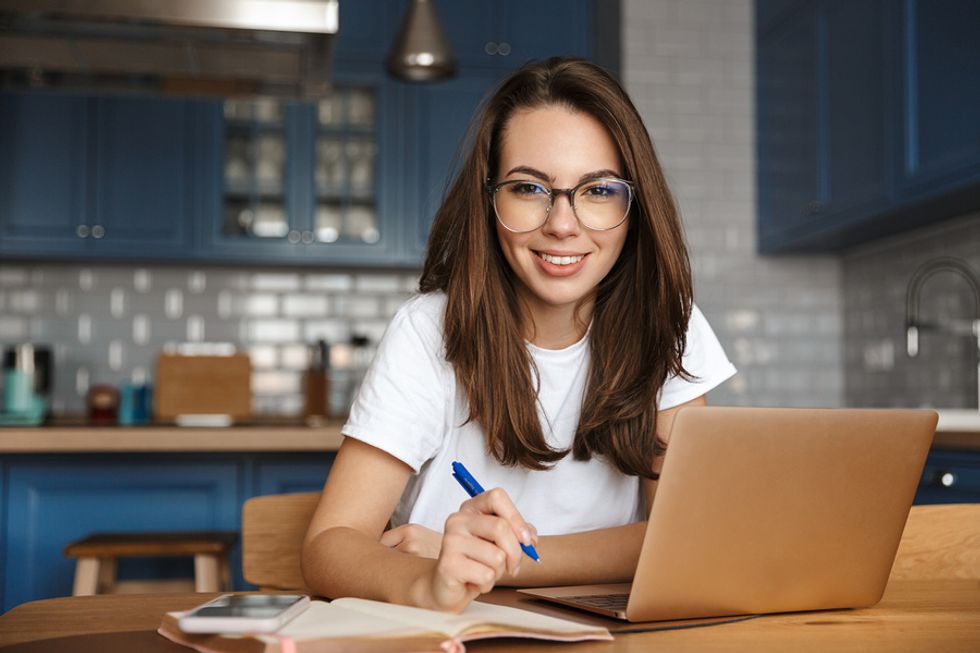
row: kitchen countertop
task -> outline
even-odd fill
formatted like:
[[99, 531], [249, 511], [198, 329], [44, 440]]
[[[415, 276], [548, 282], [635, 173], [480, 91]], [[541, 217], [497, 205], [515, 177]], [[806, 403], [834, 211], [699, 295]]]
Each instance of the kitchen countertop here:
[[320, 426], [309, 426], [298, 423], [263, 423], [217, 428], [162, 425], [131, 427], [59, 424], [36, 427], [0, 427], [0, 453], [93, 453], [116, 452], [255, 452], [337, 451], [343, 439], [340, 433], [343, 420], [331, 420]]
[[[298, 422], [272, 422], [216, 428], [163, 425], [135, 427], [89, 426], [77, 420], [36, 427], [0, 427], [0, 454], [19, 453], [192, 452], [256, 452], [337, 451], [343, 439], [340, 430], [345, 420], [335, 419], [318, 426], [308, 426]], [[980, 411], [941, 409], [933, 446], [940, 449], [980, 450]]]

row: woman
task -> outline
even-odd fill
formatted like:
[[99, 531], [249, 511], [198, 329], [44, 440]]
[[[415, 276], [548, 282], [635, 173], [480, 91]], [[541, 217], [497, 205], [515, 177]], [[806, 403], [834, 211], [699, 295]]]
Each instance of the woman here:
[[[337, 455], [304, 543], [302, 567], [309, 587], [327, 596], [351, 595], [456, 612], [495, 585], [548, 585], [624, 581], [632, 578], [672, 417], [679, 406], [702, 403], [704, 394], [735, 372], [693, 301], [690, 269], [678, 215], [642, 120], [618, 83], [598, 66], [579, 59], [553, 59], [517, 70], [486, 103], [471, 129], [472, 148], [434, 220], [418, 295], [401, 307], [391, 322], [342, 433], [348, 436]], [[450, 475], [452, 461], [460, 460], [489, 491], [467, 500]], [[534, 544], [540, 556], [540, 565], [524, 557], [520, 544]]]

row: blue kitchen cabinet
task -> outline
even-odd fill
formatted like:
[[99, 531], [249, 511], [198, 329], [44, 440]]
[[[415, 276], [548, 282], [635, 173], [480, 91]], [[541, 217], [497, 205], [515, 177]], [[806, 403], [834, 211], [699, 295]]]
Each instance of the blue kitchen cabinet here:
[[490, 71], [482, 75], [472, 75], [412, 88], [412, 109], [409, 115], [413, 118], [409, 151], [412, 160], [407, 169], [413, 172], [406, 197], [407, 217], [404, 223], [406, 252], [410, 262], [421, 262], [431, 223], [452, 180], [467, 153], [464, 141], [468, 127], [483, 100], [490, 94], [506, 73]]
[[966, 0], [887, 2], [883, 0], [757, 0], [757, 55], [758, 235], [760, 252], [773, 253], [837, 251], [861, 242], [980, 208], [980, 83], [980, 5]]
[[[94, 531], [215, 530], [239, 531], [242, 504], [252, 496], [321, 490], [335, 456], [334, 452], [313, 452], [31, 455], [0, 455], [0, 613], [26, 601], [71, 594], [75, 562], [62, 554], [65, 545]], [[167, 558], [123, 558], [119, 564], [120, 578], [193, 577], [193, 563], [189, 557]], [[234, 588], [249, 589], [241, 574], [241, 546], [237, 546], [230, 558]]]
[[44, 258], [190, 258], [193, 244], [190, 239], [195, 175], [193, 166], [197, 116], [196, 104], [187, 100], [89, 96], [39, 92], [4, 92], [0, 101], [0, 254]]
[[211, 218], [202, 222], [204, 249], [212, 259], [299, 265], [384, 265], [398, 263], [400, 242], [398, 225], [403, 153], [400, 88], [372, 64], [350, 63], [333, 75], [333, 90], [327, 97], [314, 101], [296, 102], [267, 99], [251, 101], [228, 100], [209, 104], [207, 151], [202, 158], [209, 183], [202, 211]]
[[889, 97], [891, 78], [884, 74], [894, 50], [886, 30], [884, 0], [859, 0], [845, 3], [835, 2], [801, 3], [771, 30], [760, 35], [758, 46], [758, 78], [759, 244], [761, 251], [774, 251], [824, 239], [831, 239], [857, 216], [872, 214], [887, 206], [892, 194], [889, 172], [890, 151], [889, 129], [896, 123]]
[[449, 38], [455, 55], [465, 71], [475, 66], [513, 70], [529, 60], [561, 55], [589, 57], [592, 53], [592, 3], [588, 0], [500, 0], [493, 2], [466, 3], [450, 0], [436, 1], [439, 17]]
[[0, 96], [0, 254], [10, 254], [17, 251], [57, 253], [70, 253], [78, 249], [79, 239], [76, 230], [84, 223], [90, 191], [87, 181], [92, 101], [87, 97], [49, 93], [25, 93], [3, 92]]
[[973, 503], [980, 503], [980, 451], [944, 449], [933, 449], [928, 456], [915, 500], [916, 504]]
[[[61, 554], [65, 545], [94, 531], [146, 530], [237, 530], [241, 521], [237, 505], [240, 483], [240, 468], [232, 459], [204, 463], [178, 458], [136, 458], [119, 456], [81, 464], [78, 458], [45, 458], [8, 467], [7, 512], [4, 528], [5, 567], [3, 577], [5, 610], [22, 602], [44, 597], [70, 595], [75, 562]], [[176, 564], [190, 565], [187, 560], [151, 559], [125, 559], [120, 561], [119, 577], [159, 573]]]
[[[902, 132], [905, 138], [900, 182], [904, 201], [918, 201], [980, 182], [980, 3], [970, 0], [907, 0], [903, 3], [902, 44], [905, 55], [901, 61], [900, 91], [904, 99]], [[980, 197], [980, 188], [974, 188], [974, 192]]]

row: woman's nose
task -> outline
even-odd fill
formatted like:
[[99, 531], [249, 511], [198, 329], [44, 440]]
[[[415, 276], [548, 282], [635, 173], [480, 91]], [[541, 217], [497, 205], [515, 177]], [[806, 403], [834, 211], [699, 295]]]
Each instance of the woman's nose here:
[[548, 234], [560, 238], [577, 234], [580, 228], [579, 223], [573, 209], [569, 196], [564, 193], [556, 197], [549, 213], [548, 218], [543, 227], [543, 231]]

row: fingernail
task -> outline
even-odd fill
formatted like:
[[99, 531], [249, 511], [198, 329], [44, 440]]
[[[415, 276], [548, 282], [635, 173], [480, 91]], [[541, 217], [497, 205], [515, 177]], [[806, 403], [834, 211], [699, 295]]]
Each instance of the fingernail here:
[[526, 528], [521, 529], [521, 543], [525, 545], [531, 544], [531, 540], [530, 531]]

